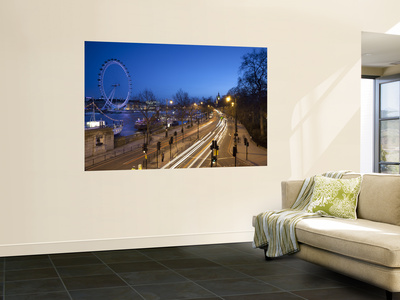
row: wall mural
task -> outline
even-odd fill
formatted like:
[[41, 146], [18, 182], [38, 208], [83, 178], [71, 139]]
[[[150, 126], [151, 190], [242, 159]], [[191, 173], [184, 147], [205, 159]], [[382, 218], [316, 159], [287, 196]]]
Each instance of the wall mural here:
[[85, 95], [84, 102], [85, 124], [85, 170], [130, 170], [259, 166], [267, 166], [267, 48], [155, 44], [103, 42], [86, 41], [85, 46]]

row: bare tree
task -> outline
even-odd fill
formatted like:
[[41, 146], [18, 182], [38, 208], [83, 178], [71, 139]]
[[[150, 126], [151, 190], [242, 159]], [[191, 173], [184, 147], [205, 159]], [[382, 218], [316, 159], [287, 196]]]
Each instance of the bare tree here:
[[209, 98], [202, 97], [201, 106], [201, 110], [204, 115], [205, 113], [207, 120], [211, 109], [212, 112], [212, 108], [209, 108], [213, 106], [213, 101], [212, 97], [207, 97]]
[[181, 128], [182, 133], [182, 137], [184, 133], [184, 121], [187, 115], [187, 109], [189, 108], [190, 104], [190, 99], [188, 93], [183, 91], [182, 89], [179, 89], [175, 95], [173, 97], [175, 105], [175, 106], [178, 110], [178, 116], [181, 121], [182, 129]]
[[156, 114], [152, 114], [156, 109], [155, 105], [154, 104], [156, 100], [155, 96], [151, 90], [146, 89], [139, 93], [138, 97], [141, 103], [140, 107], [140, 111], [142, 114], [146, 123], [146, 135], [147, 137], [146, 142], [148, 145], [150, 141], [149, 138], [152, 127], [153, 127], [157, 120], [157, 118]]
[[192, 128], [193, 124], [193, 118], [196, 113], [200, 108], [199, 104], [200, 104], [201, 101], [200, 100], [198, 97], [192, 97], [190, 102], [188, 110], [188, 114], [190, 119], [190, 125]]
[[265, 136], [264, 120], [267, 116], [267, 49], [261, 49], [257, 52], [254, 48], [252, 52], [247, 54], [242, 57], [243, 60], [239, 70], [241, 75], [238, 81], [238, 88], [245, 91], [249, 99], [253, 102], [251, 106], [255, 106], [258, 107], [260, 126], [260, 132], [261, 136]]

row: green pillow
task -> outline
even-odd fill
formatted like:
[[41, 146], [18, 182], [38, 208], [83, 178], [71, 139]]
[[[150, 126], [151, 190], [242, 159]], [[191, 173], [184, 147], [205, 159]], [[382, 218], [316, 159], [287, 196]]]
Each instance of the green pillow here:
[[349, 179], [335, 179], [322, 176], [315, 176], [315, 184], [312, 196], [307, 211], [312, 213], [316, 213], [327, 216], [350, 219], [357, 219], [356, 210], [358, 197], [361, 185], [362, 177], [360, 177]]

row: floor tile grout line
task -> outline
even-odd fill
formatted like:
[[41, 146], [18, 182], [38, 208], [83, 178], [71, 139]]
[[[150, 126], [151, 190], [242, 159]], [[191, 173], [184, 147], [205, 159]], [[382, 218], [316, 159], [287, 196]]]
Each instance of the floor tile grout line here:
[[[46, 292], [47, 291], [43, 292], [27, 293], [23, 293], [8, 295], [8, 297], [18, 297], [25, 296], [40, 295], [44, 294], [59, 293], [63, 293], [63, 291], [48, 291]], [[4, 299], [6, 299], [5, 297]]]
[[[382, 291], [381, 295], [374, 291], [372, 292], [371, 293], [377, 296], [382, 298], [383, 299], [384, 299], [383, 294], [384, 296], [385, 292], [382, 288], [382, 290], [381, 293]], [[363, 291], [363, 288], [359, 286], [353, 285], [348, 285], [350, 286], [346, 286], [349, 287], [354, 288], [358, 290]]]
[[[147, 251], [144, 251], [149, 249], [138, 249], [138, 252], [145, 256], [152, 261], [156, 261], [157, 262], [160, 260], [170, 260], [187, 259], [192, 259], [187, 257], [183, 258], [178, 258], [160, 259], [156, 259], [152, 257], [145, 253], [143, 253]], [[199, 255], [195, 253], [193, 253], [189, 251], [188, 254], [196, 256], [193, 258], [204, 258]], [[181, 247], [177, 246], [178, 247], [166, 247], [169, 248], [178, 248], [176, 249], [187, 247], [191, 247], [189, 246], [185, 246]], [[181, 250], [186, 250], [184, 249], [183, 249]], [[156, 247], [155, 249], [157, 249]], [[160, 249], [162, 249], [161, 247]]]
[[6, 259], [4, 256], [3, 261], [3, 287], [2, 294], [3, 300], [5, 300], [6, 282], [5, 284], [6, 280], [5, 281], [6, 277]]
[[[296, 296], [297, 297], [301, 297], [299, 298], [306, 299], [302, 297], [294, 294], [290, 291], [279, 287], [267, 282], [263, 281], [255, 276], [249, 275], [245, 273], [235, 269], [228, 265], [221, 265], [224, 267], [231, 270], [242, 274], [249, 278], [255, 279], [257, 281], [273, 287], [276, 288], [281, 292], [289, 293]], [[286, 265], [280, 264], [281, 266], [285, 266]], [[269, 263], [264, 261], [263, 261], [263, 263]], [[247, 265], [245, 264], [240, 264], [243, 265]], [[252, 254], [247, 254], [250, 255]], [[273, 293], [275, 292], [270, 292]], [[276, 263], [278, 263], [277, 261]]]
[[[290, 266], [292, 268], [301, 271], [305, 274], [317, 277], [323, 279], [331, 281], [342, 285], [343, 286], [319, 288], [315, 288], [296, 290], [297, 291], [307, 291], [311, 290], [328, 289], [344, 288], [347, 287], [357, 289], [362, 291], [363, 289], [360, 287], [356, 285], [346, 283], [336, 279], [329, 278], [323, 275], [317, 274], [314, 272], [306, 270], [301, 269], [303, 268], [298, 267]], [[281, 263], [277, 261], [275, 262], [279, 264], [286, 267], [288, 266], [287, 263]], [[327, 268], [323, 268], [337, 274], [341, 275], [343, 274], [338, 273]], [[379, 296], [378, 293], [373, 292], [375, 293], [373, 294]], [[295, 292], [293, 291], [286, 291], [290, 293]], [[315, 264], [309, 263], [313, 265]], [[345, 276], [347, 275], [342, 275]]]
[[139, 292], [124, 279], [116, 272], [106, 263], [99, 257], [93, 252], [91, 253], [98, 259], [109, 269], [119, 278], [132, 290], [143, 299], [146, 300]]
[[[15, 280], [10, 280], [6, 282], [21, 282], [38, 281], [42, 280], [45, 281], [43, 280], [59, 279], [59, 276], [58, 275], [53, 277], [36, 278], [29, 279]], [[34, 268], [33, 270], [35, 270]]]
[[70, 291], [73, 292], [87, 291], [98, 290], [108, 290], [115, 289], [126, 288], [130, 288], [130, 286], [128, 285], [126, 286], [110, 286], [102, 287], [86, 288], [71, 289]]
[[[300, 299], [304, 299], [307, 300], [307, 299], [300, 296], [294, 294], [287, 290], [281, 288], [272, 284], [262, 281], [262, 280], [255, 277], [242, 272], [234, 269], [228, 265], [224, 265], [203, 256], [199, 257], [210, 261], [220, 266], [242, 274], [245, 276], [242, 278], [249, 278], [254, 279], [259, 282], [276, 288], [280, 291], [276, 292], [281, 292], [288, 293], [300, 298]], [[255, 256], [252, 254], [250, 254], [244, 251], [241, 251], [244, 255], [248, 255]], [[204, 287], [191, 280], [188, 277], [187, 279], [200, 286], [204, 289]], [[220, 296], [215, 294], [218, 298], [224, 299], [224, 296]], [[238, 295], [229, 295], [232, 296], [241, 296], [242, 294], [236, 294]], [[221, 279], [213, 279], [216, 280], [224, 280], [223, 278]], [[182, 275], [172, 270], [173, 271], [179, 275], [184, 276]], [[230, 248], [226, 246], [225, 246], [224, 247], [228, 249]], [[250, 295], [248, 294], [244, 294], [242, 295]], [[233, 249], [239, 251], [238, 249]], [[208, 281], [206, 280], [201, 280], [204, 281]], [[274, 292], [269, 292], [272, 293], [276, 293]], [[264, 294], [268, 294], [270, 293], [266, 293]], [[157, 262], [159, 261], [154, 260]], [[284, 266], [283, 264], [280, 265]]]
[[[52, 266], [52, 268], [48, 267], [49, 268], [36, 268], [22, 269], [8, 270], [11, 271], [24, 271], [29, 270], [29, 271], [33, 270], [44, 269], [52, 269], [56, 272], [57, 276], [57, 277], [38, 278], [34, 279], [14, 280], [8, 282], [22, 282], [26, 281], [26, 282], [34, 280], [37, 281], [43, 281], [51, 279], [59, 279], [61, 282], [70, 299], [73, 300], [68, 291], [63, 281], [50, 257], [50, 255], [46, 255], [50, 262]], [[3, 270], [4, 274], [3, 275], [3, 299], [6, 299], [6, 286], [5, 288], [6, 282], [6, 259], [4, 259], [4, 265]], [[50, 291], [43, 291], [45, 292], [40, 292], [35, 294], [46, 293], [50, 293]], [[17, 295], [31, 295], [31, 293], [27, 293], [25, 294], [14, 294]], [[52, 292], [61, 292], [59, 291], [51, 291]]]
[[[227, 247], [225, 248], [232, 249], [239, 252], [243, 254], [255, 256], [257, 255], [256, 253], [252, 254], [251, 253], [244, 250], [242, 250], [240, 249]], [[256, 252], [257, 248], [251, 248], [255, 250]], [[250, 247], [252, 247], [251, 244]]]
[[[246, 278], [251, 278], [264, 283], [275, 287], [280, 290], [273, 292], [266, 292], [265, 294], [275, 293], [279, 293], [281, 292], [290, 294], [294, 296], [299, 299], [308, 299], [296, 294], [296, 292], [307, 291], [311, 291], [329, 289], [334, 289], [347, 288], [360, 290], [364, 290], [362, 287], [354, 283], [350, 283], [346, 284], [345, 280], [340, 280], [340, 278], [332, 279], [329, 275], [322, 272], [314, 272], [300, 268], [297, 264], [296, 267], [291, 266], [291, 261], [275, 261], [274, 263], [283, 267], [289, 267], [297, 270], [301, 272], [306, 275], [312, 275], [324, 279], [328, 279], [337, 283], [343, 284], [343, 286], [333, 287], [308, 288], [299, 290], [291, 291], [277, 287], [267, 282], [257, 278], [255, 275], [249, 275], [238, 270], [234, 270], [235, 266], [243, 265], [253, 265], [265, 263], [270, 263], [263, 260], [258, 261], [254, 263], [234, 264], [229, 264], [230, 260], [227, 264], [223, 264], [219, 263], [217, 259], [211, 255], [202, 256], [199, 251], [195, 250], [188, 249], [188, 253], [192, 254], [194, 257], [170, 258], [164, 260], [165, 256], [160, 260], [147, 255], [141, 251], [145, 249], [135, 249], [139, 253], [143, 255], [151, 261], [155, 262], [161, 265], [168, 270], [175, 273], [180, 276], [184, 279], [197, 285], [213, 294], [216, 298], [221, 299], [225, 299], [228, 295], [224, 296], [219, 296], [205, 288], [199, 284], [195, 281], [179, 273], [180, 270], [188, 269], [190, 268], [172, 269], [163, 264], [162, 261], [185, 259], [195, 258], [199, 259], [199, 258], [207, 260], [213, 262], [216, 266], [226, 268], [242, 274]], [[116, 273], [112, 268], [95, 254], [96, 253], [91, 252], [99, 261], [97, 265], [103, 264], [109, 269], [116, 275], [124, 282], [144, 300], [143, 296], [134, 289], [134, 286], [131, 285], [118, 275], [124, 273], [130, 273], [128, 272]], [[3, 287], [1, 295], [3, 296], [3, 300], [5, 300], [6, 289], [5, 285], [6, 281], [6, 258], [2, 258], [3, 260]], [[48, 254], [47, 257], [49, 257], [52, 265], [63, 285], [68, 294], [70, 299], [72, 299], [72, 295], [69, 292], [64, 283], [56, 266], [54, 261]], [[242, 252], [243, 257], [257, 256], [249, 252], [243, 251], [238, 249], [234, 249]], [[57, 277], [52, 277], [50, 278], [39, 278], [39, 280], [54, 279]], [[74, 265], [74, 267], [85, 266], [89, 264], [81, 264], [79, 265]], [[128, 262], [139, 262], [139, 260], [134, 260]], [[218, 280], [219, 278], [214, 279], [203, 279], [206, 280]], [[117, 287], [106, 287], [103, 289], [111, 288], [119, 288]], [[230, 296], [241, 296], [238, 294], [233, 295], [229, 295]], [[230, 247], [225, 247], [221, 250], [228, 249]], [[120, 263], [127, 263], [128, 261], [123, 261]], [[377, 295], [378, 291], [372, 292]], [[154, 284], [159, 285], [160, 283], [155, 282]], [[383, 296], [378, 299], [384, 299]], [[52, 291], [55, 292], [63, 292], [61, 291]], [[193, 267], [189, 269], [197, 269]], [[119, 251], [117, 250], [109, 250], [112, 251]], [[79, 289], [82, 290], [89, 290], [87, 289]], [[142, 271], [135, 271], [140, 273]], [[39, 269], [45, 269], [43, 268], [36, 268]], [[183, 248], [178, 246], [177, 248]], [[206, 250], [204, 254], [207, 254]], [[88, 265], [94, 265], [93, 263]], [[28, 270], [34, 270], [33, 268]], [[101, 289], [103, 288], [95, 288], [97, 289]], [[248, 295], [247, 293], [242, 295]], [[28, 294], [22, 294], [25, 295], [30, 295]], [[223, 257], [223, 254], [220, 255]], [[293, 258], [297, 260], [299, 259]], [[0, 260], [1, 263], [1, 257]]]
[[247, 274], [243, 272], [236, 270], [228, 266], [223, 266], [233, 271], [238, 272], [244, 275], [249, 278], [253, 279], [266, 285], [268, 285], [276, 288], [280, 291], [278, 292], [290, 292], [286, 290], [274, 285], [261, 280], [261, 279], [258, 278]]
[[[41, 280], [54, 279], [58, 279], [59, 277], [56, 271], [56, 274], [56, 275], [52, 277], [32, 278], [24, 279], [10, 280], [6, 281], [5, 276], [6, 272], [4, 266], [4, 277], [3, 275], [4, 284], [7, 282], [19, 282], [35, 280]], [[57, 271], [55, 269], [52, 265], [51, 267], [39, 268], [20, 269], [12, 269], [7, 271], [8, 275], [11, 272], [19, 272], [28, 271], [45, 270], [49, 269]]]
[[[149, 258], [155, 262], [156, 262], [163, 266], [169, 270], [182, 277], [183, 277], [189, 281], [207, 291], [216, 296], [217, 298], [222, 299], [223, 299], [222, 297], [216, 294], [202, 286], [198, 284], [189, 278], [180, 274], [176, 271], [175, 270], [170, 268], [163, 264], [159, 261], [154, 259], [147, 255], [143, 253], [142, 254]], [[199, 255], [195, 254], [195, 255], [199, 256], [199, 258], [203, 258], [204, 260], [204, 257], [201, 257]]]
[[[14, 269], [8, 270], [7, 273], [11, 272], [26, 271], [34, 271], [36, 270], [41, 271], [39, 270], [53, 269], [53, 266], [47, 266], [49, 267], [38, 268], [34, 267], [36, 268], [30, 268]], [[8, 280], [11, 281], [15, 281], [13, 280]]]
[[[244, 275], [249, 278], [252, 278], [263, 283], [273, 286], [279, 289], [280, 291], [278, 292], [283, 292], [291, 294], [300, 299], [307, 299], [305, 298], [295, 294], [291, 291], [278, 287], [270, 283], [265, 282], [261, 280], [256, 277], [246, 274], [240, 271], [236, 270], [232, 268], [228, 265], [224, 265], [217, 262], [207, 257], [198, 256], [201, 258], [203, 258], [211, 261], [221, 266], [243, 274]], [[313, 272], [305, 271], [299, 268], [292, 267], [292, 268], [300, 271], [305, 272], [305, 274], [313, 275], [322, 278], [328, 279], [335, 282], [340, 283], [340, 281], [330, 279], [323, 276], [317, 275], [314, 274]], [[276, 263], [282, 266], [283, 267], [287, 267], [287, 265], [277, 261]], [[240, 251], [244, 254], [254, 256], [254, 254], [248, 253], [244, 251]], [[326, 289], [324, 288], [314, 288], [310, 289], [304, 289], [307, 290], [311, 290]], [[350, 285], [350, 287], [357, 288], [359, 287]], [[340, 287], [328, 287], [331, 288], [342, 288]], [[153, 259], [156, 261], [158, 260]], [[234, 249], [237, 250], [239, 249]]]
[[48, 255], [48, 257], [50, 261], [62, 284], [70, 299], [73, 300], [73, 299], [66, 286], [64, 282], [55, 265], [50, 255]]
[[[209, 260], [217, 264], [222, 267], [226, 268], [239, 273], [243, 274], [245, 276], [242, 278], [249, 278], [254, 279], [266, 285], [269, 285], [274, 287], [278, 289], [279, 290], [275, 292], [271, 292], [261, 293], [262, 294], [270, 294], [283, 292], [284, 293], [288, 293], [293, 295], [301, 299], [307, 300], [307, 299], [295, 294], [291, 293], [291, 292], [273, 285], [265, 282], [257, 278], [252, 276], [236, 270], [227, 266], [203, 257], [200, 257]], [[252, 295], [248, 293], [221, 296], [214, 293], [210, 291], [201, 285], [194, 281], [182, 275], [174, 270], [167, 267], [167, 268], [181, 276], [185, 277], [188, 280], [212, 293], [217, 297], [221, 299], [226, 299], [223, 297], [237, 296]], [[238, 279], [236, 278], [222, 278], [218, 279], [213, 279], [214, 281], [230, 279]], [[206, 280], [199, 280], [199, 282], [204, 281], [209, 281], [209, 279], [204, 279]], [[155, 261], [157, 262], [161, 264], [159, 261]]]
[[287, 291], [287, 293], [288, 293], [295, 296], [295, 297], [299, 297], [297, 298], [307, 300], [309, 299], [303, 297], [299, 295], [294, 294], [293, 292]]
[[[242, 272], [234, 269], [229, 266], [224, 266], [234, 271], [239, 272], [247, 276], [256, 280], [272, 286], [279, 289], [281, 293], [282, 292], [288, 293], [300, 298], [303, 299], [307, 300], [308, 299], [298, 295], [297, 296], [294, 292], [298, 291], [302, 291], [319, 290], [327, 289], [344, 288], [342, 287], [337, 287], [319, 288], [315, 288], [305, 289], [293, 291], [287, 290], [266, 282], [254, 276], [249, 275]], [[316, 276], [323, 279], [328, 279], [332, 281], [334, 280], [332, 280], [323, 276], [316, 275], [311, 272], [309, 272], [305, 271], [305, 274]], [[277, 261], [275, 262], [283, 267], [287, 267], [288, 266]], [[302, 271], [300, 268], [291, 267], [291, 268]], [[351, 286], [349, 287], [357, 288], [357, 287], [349, 285]], [[338, 281], [333, 281], [339, 283], [341, 283]], [[267, 263], [269, 262], [264, 262]]]
[[[357, 287], [357, 286], [350, 285], [350, 286], [335, 287], [317, 288], [301, 289], [293, 291], [286, 291], [289, 293], [296, 296], [306, 300], [308, 300], [308, 298], [305, 298], [294, 293], [297, 292], [310, 291], [325, 290], [338, 289], [342, 289], [347, 287], [348, 288], [357, 289], [362, 291], [362, 289]], [[384, 299], [383, 295], [382, 297], [379, 297], [383, 299]], [[377, 295], [378, 297], [380, 296], [378, 295]], [[376, 295], [375, 293], [374, 295]]]

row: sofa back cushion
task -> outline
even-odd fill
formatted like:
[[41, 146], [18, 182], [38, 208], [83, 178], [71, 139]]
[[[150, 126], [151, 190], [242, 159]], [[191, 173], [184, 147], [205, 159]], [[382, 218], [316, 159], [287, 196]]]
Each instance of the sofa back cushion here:
[[400, 175], [372, 174], [365, 174], [363, 177], [357, 211], [358, 218], [366, 219], [374, 221], [387, 223], [396, 225], [400, 225]]

